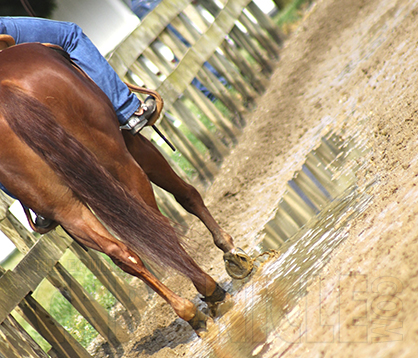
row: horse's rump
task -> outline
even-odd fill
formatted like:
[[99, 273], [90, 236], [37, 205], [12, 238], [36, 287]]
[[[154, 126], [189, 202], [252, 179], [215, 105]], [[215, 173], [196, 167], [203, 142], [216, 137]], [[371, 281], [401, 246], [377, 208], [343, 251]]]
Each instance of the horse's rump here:
[[[69, 65], [58, 59], [51, 49], [39, 49], [39, 45], [29, 44], [25, 50], [28, 61], [36, 62], [40, 55], [44, 66], [36, 70], [32, 66], [27, 78], [14, 75], [20, 70], [18, 65], [13, 66], [13, 54], [7, 56], [8, 49], [2, 52], [0, 58], [0, 68], [8, 69], [0, 75], [0, 113], [16, 135], [43, 159], [68, 186], [76, 196], [96, 214], [117, 236], [125, 244], [138, 254], [143, 254], [156, 263], [173, 267], [189, 277], [194, 275], [195, 264], [184, 251], [175, 232], [166, 220], [140, 200], [129, 194], [122, 183], [116, 180], [98, 160], [95, 154], [94, 142], [88, 141], [89, 151], [76, 134], [81, 131], [67, 126], [74, 122], [74, 127], [83, 128], [83, 118], [75, 117], [73, 113], [90, 113], [84, 102], [69, 104], [65, 94], [74, 91], [82, 91], [86, 88], [67, 88], [72, 83], [83, 83], [77, 70], [69, 70]], [[55, 84], [58, 88], [54, 90], [54, 83], [48, 83], [48, 93], [45, 92], [45, 82], [50, 80], [43, 75], [51, 71], [63, 76], [63, 81]], [[50, 96], [60, 103], [67, 103], [65, 107], [48, 106], [43, 102], [46, 96]], [[93, 86], [97, 95], [90, 100], [97, 105], [103, 98], [103, 94], [99, 88]], [[101, 119], [107, 126], [114, 126], [115, 115], [113, 114]], [[70, 110], [70, 118], [63, 119], [63, 125], [55, 118], [68, 116], [66, 110]], [[83, 85], [91, 89], [92, 83], [86, 78]], [[100, 114], [107, 114], [108, 110], [103, 110]], [[109, 106], [108, 101], [102, 105]]]

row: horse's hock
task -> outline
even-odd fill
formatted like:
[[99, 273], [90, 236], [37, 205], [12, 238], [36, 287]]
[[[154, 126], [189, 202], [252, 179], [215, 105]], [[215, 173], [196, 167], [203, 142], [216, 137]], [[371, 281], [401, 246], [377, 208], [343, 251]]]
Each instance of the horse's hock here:
[[[158, 124], [164, 135], [170, 139], [187, 162], [188, 172], [177, 165], [170, 157], [170, 150], [161, 144], [160, 149], [179, 175], [203, 187], [207, 187], [214, 179], [222, 161], [236, 142], [244, 124], [244, 115], [254, 106], [254, 100], [264, 91], [281, 43], [279, 31], [271, 19], [249, 0], [235, 0], [216, 2], [183, 0], [171, 1], [165, 0], [147, 16], [133, 33], [118, 46], [108, 59], [121, 78], [127, 82], [157, 90], [165, 100], [165, 111]], [[57, 231], [38, 237], [27, 231], [8, 209], [12, 201], [0, 192], [0, 229], [24, 256], [13, 270], [5, 270], [0, 266], [0, 354], [6, 357], [89, 357], [90, 355], [78, 341], [39, 304], [32, 294], [42, 281], [47, 279], [115, 350], [121, 353], [123, 343], [130, 339], [128, 331], [120, 328], [119, 324], [78, 282], [59, 261], [68, 249], [92, 272], [123, 307], [132, 323], [138, 322], [145, 305], [138, 290], [126, 283], [123, 277], [99, 255], [80, 246], [62, 232]], [[184, 225], [183, 213], [177, 203], [163, 191], [157, 190], [158, 203], [168, 216]], [[46, 354], [11, 314], [12, 310], [24, 318], [51, 347]], [[210, 92], [212, 101], [191, 83], [195, 78]], [[171, 60], [162, 54], [161, 48], [169, 48], [174, 56]]]

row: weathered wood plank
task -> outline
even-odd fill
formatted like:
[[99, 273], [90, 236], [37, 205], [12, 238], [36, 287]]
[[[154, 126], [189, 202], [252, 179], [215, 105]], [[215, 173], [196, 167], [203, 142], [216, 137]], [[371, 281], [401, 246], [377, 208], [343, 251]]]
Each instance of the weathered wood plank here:
[[247, 30], [258, 42], [264, 49], [268, 53], [269, 58], [274, 59], [278, 59], [279, 47], [272, 41], [271, 41], [261, 29], [261, 27], [254, 24], [248, 16], [245, 11], [244, 11], [239, 18], [239, 21], [245, 26]]
[[13, 199], [2, 191], [0, 191], [0, 221], [4, 219], [6, 217], [8, 210], [8, 208], [12, 205], [13, 201]]
[[[197, 3], [210, 13], [213, 17], [216, 17], [219, 13], [221, 10], [214, 1], [210, 0], [197, 0]], [[226, 2], [224, 1], [219, 1], [223, 4]]]
[[210, 24], [202, 15], [199, 11], [195, 5], [190, 4], [183, 10], [183, 14], [187, 16], [188, 19], [198, 28], [200, 33], [204, 33], [207, 29]]
[[0, 356], [4, 356], [6, 358], [48, 358], [48, 356], [31, 337], [10, 314], [9, 314], [0, 326]]
[[279, 28], [270, 17], [265, 14], [252, 0], [248, 5], [247, 9], [254, 17], [263, 29], [264, 29], [268, 32], [273, 39], [277, 45], [281, 46], [283, 42], [282, 34], [280, 32]]
[[8, 211], [7, 215], [7, 219], [10, 225], [9, 228], [13, 228], [18, 235], [19, 235], [21, 240], [20, 245], [22, 251], [20, 252], [25, 253], [36, 243], [37, 239], [33, 234], [29, 232], [21, 222], [9, 211]]
[[[198, 72], [205, 61], [209, 59], [216, 49], [224, 40], [225, 34], [229, 33], [233, 26], [235, 21], [240, 15], [243, 9], [249, 2], [249, 0], [231, 0], [225, 6], [203, 36], [199, 38], [194, 47], [189, 49], [185, 56], [177, 67], [157, 89], [163, 97], [165, 101], [165, 107], [167, 111], [171, 106], [184, 91]], [[109, 63], [113, 66], [113, 57], [122, 59], [126, 67], [130, 67], [136, 60], [163, 30], [167, 24], [176, 18], [171, 14], [168, 18], [165, 14], [162, 20], [158, 20], [159, 14], [163, 12], [161, 6], [166, 10], [167, 2], [162, 2], [156, 9], [145, 18], [143, 23], [136, 29], [134, 34], [127, 39], [115, 52], [109, 59]], [[179, 0], [175, 2], [178, 13], [191, 1], [188, 0]], [[145, 29], [148, 26], [153, 28], [153, 35], [148, 31], [141, 36], [144, 38], [142, 41], [134, 37], [141, 33], [141, 29]], [[123, 77], [127, 71], [122, 73], [117, 70], [118, 74]], [[152, 25], [151, 19], [155, 18], [156, 24]], [[121, 57], [123, 53], [130, 53], [124, 57]], [[121, 68], [123, 67], [115, 63], [115, 67]], [[192, 35], [188, 40], [193, 41]], [[169, 19], [165, 23], [164, 19]]]
[[209, 91], [213, 94], [234, 114], [238, 113], [243, 114], [247, 112], [246, 108], [242, 104], [238, 99], [231, 95], [227, 89], [215, 75], [204, 65], [199, 72], [197, 78], [207, 87]]
[[137, 62], [134, 63], [131, 67], [131, 71], [140, 77], [149, 88], [156, 88], [161, 84], [161, 80], [150, 70], [146, 64], [146, 59], [142, 56], [140, 57], [139, 57]]
[[146, 16], [140, 24], [127, 39], [125, 39], [109, 57], [108, 61], [116, 71], [120, 77], [124, 77], [125, 73], [122, 66], [119, 63], [121, 59], [125, 67], [129, 68], [144, 51], [159, 35], [167, 26], [192, 0], [173, 0], [171, 1], [163, 1], [150, 13]]
[[[182, 41], [182, 43], [184, 38], [188, 44], [185, 46], [189, 47], [193, 46], [196, 41], [199, 37], [199, 33], [193, 28], [191, 26], [187, 26], [187, 25], [184, 20], [180, 15], [175, 18], [174, 18], [170, 25], [170, 31], [174, 31], [178, 33], [183, 37]], [[175, 36], [179, 36], [176, 33]]]
[[15, 273], [19, 275], [30, 289], [34, 291], [41, 282], [62, 256], [66, 250], [61, 250], [51, 245], [51, 241], [41, 238], [32, 248], [29, 252], [19, 263], [14, 270]]
[[174, 145], [191, 164], [195, 168], [198, 175], [199, 179], [204, 186], [206, 186], [211, 183], [214, 177], [218, 170], [214, 164], [210, 162], [206, 163], [203, 157], [190, 142], [184, 134], [177, 128], [166, 118], [164, 116], [160, 124], [160, 125], [166, 136], [172, 141]]
[[12, 271], [8, 270], [0, 278], [0, 323], [6, 319], [10, 313], [18, 304], [30, 291], [30, 289], [26, 283], [22, 279], [19, 275]]
[[13, 271], [7, 271], [0, 279], [0, 322], [2, 322], [7, 316], [30, 291], [34, 291], [36, 288], [53, 268], [65, 251], [67, 244], [61, 242], [61, 247], [52, 243], [48, 236], [44, 236], [34, 245]]
[[233, 142], [237, 142], [237, 138], [240, 133], [240, 129], [233, 124], [231, 120], [226, 118], [202, 92], [198, 90], [193, 86], [188, 86], [184, 92], [195, 104], [209, 119], [211, 122]]
[[154, 50], [151, 46], [144, 51], [143, 55], [151, 61], [158, 68], [160, 72], [167, 76], [168, 75], [172, 72], [175, 66], [167, 61], [165, 58], [163, 58], [159, 52]]
[[190, 110], [186, 108], [182, 101], [176, 101], [172, 107], [172, 111], [174, 115], [181, 119], [181, 120], [188, 127], [195, 137], [201, 141], [209, 151], [211, 154], [211, 159], [216, 162], [220, 162], [229, 152], [228, 147], [218, 138], [195, 116], [194, 116]]
[[209, 62], [218, 72], [222, 74], [233, 87], [243, 96], [245, 101], [251, 102], [257, 97], [257, 93], [252, 86], [237, 70], [225, 57], [215, 53], [209, 60]]
[[182, 59], [188, 48], [170, 29], [166, 29], [166, 30], [162, 32], [159, 38], [167, 47], [169, 47], [177, 59], [178, 60]]
[[248, 52], [260, 66], [262, 71], [269, 74], [273, 71], [270, 61], [263, 57], [259, 48], [253, 43], [252, 39], [245, 34], [236, 26], [230, 32], [231, 38]]
[[55, 350], [60, 358], [91, 358], [90, 354], [73, 338], [71, 334], [63, 328], [32, 296], [28, 295], [19, 305], [19, 306], [16, 310]]
[[[172, 112], [185, 123], [189, 130], [208, 148], [211, 153], [211, 158], [217, 161], [221, 161], [224, 156], [229, 152], [229, 149], [216, 137], [187, 109], [185, 107], [181, 101], [176, 101], [171, 108]], [[177, 58], [182, 58], [187, 49], [187, 47], [170, 31], [165, 31], [160, 38], [165, 44], [171, 48]], [[228, 133], [224, 131], [224, 126], [220, 125], [218, 119], [216, 116], [211, 119], [215, 119], [214, 125], [225, 135], [228, 136]], [[217, 88], [212, 85], [212, 87], [209, 82], [204, 79], [203, 81], [203, 85], [211, 87], [213, 89]], [[193, 101], [195, 99], [187, 91], [183, 93]], [[187, 86], [187, 90], [195, 91], [194, 87]], [[216, 109], [211, 108], [211, 111], [216, 111]], [[224, 122], [228, 122], [225, 118]], [[217, 90], [218, 94], [221, 93]]]
[[185, 220], [186, 213], [184, 209], [179, 205], [171, 195], [164, 191], [160, 188], [156, 186], [153, 186], [154, 190], [156, 194], [157, 203], [167, 216], [171, 219], [176, 223], [186, 228], [188, 226]]
[[10, 212], [6, 214], [6, 216], [0, 223], [0, 229], [13, 243], [16, 247], [18, 251], [24, 254], [29, 253], [30, 248], [36, 241], [35, 237], [30, 237], [26, 235], [21, 236], [16, 230], [10, 219], [12, 215]]
[[233, 27], [236, 19], [240, 16], [243, 8], [248, 4], [249, 0], [230, 0], [221, 11], [208, 29], [187, 52], [176, 68], [157, 89], [165, 100], [166, 108], [169, 108], [181, 93], [182, 94], [189, 84], [199, 71], [202, 66], [212, 55], [225, 39], [225, 34], [229, 33]]
[[120, 344], [129, 340], [129, 336], [127, 332], [119, 328], [115, 321], [108, 313], [67, 271], [60, 263], [57, 263], [47, 278], [75, 308], [109, 343], [117, 348]]
[[85, 250], [77, 243], [73, 242], [70, 249], [80, 260], [98, 279], [111, 294], [121, 303], [134, 319], [138, 321], [140, 320], [140, 314], [147, 306], [145, 300], [141, 298], [139, 291], [127, 283], [98, 252], [89, 249]]
[[[227, 59], [237, 67], [244, 78], [246, 78], [253, 88], [259, 93], [263, 93], [265, 90], [268, 81], [264, 78], [260, 72], [258, 73], [254, 70], [246, 59], [241, 54], [236, 46], [231, 44], [227, 41], [224, 41], [221, 47]], [[249, 95], [244, 94], [245, 99]]]

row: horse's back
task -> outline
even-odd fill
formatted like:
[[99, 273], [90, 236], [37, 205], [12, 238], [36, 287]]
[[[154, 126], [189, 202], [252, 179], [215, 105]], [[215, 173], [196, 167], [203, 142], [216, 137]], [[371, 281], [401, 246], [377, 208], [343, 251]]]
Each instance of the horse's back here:
[[32, 150], [23, 140], [16, 135], [16, 129], [12, 130], [10, 124], [19, 122], [22, 127], [31, 122], [35, 125], [48, 115], [51, 119], [45, 133], [44, 140], [59, 142], [55, 129], [59, 127], [67, 134], [79, 142], [81, 146], [93, 153], [100, 163], [105, 163], [110, 171], [118, 165], [111, 158], [126, 152], [123, 140], [118, 128], [118, 122], [109, 99], [95, 84], [58, 53], [40, 44], [21, 44], [0, 52], [0, 180], [9, 190], [20, 198], [25, 197], [28, 206], [36, 206], [31, 201], [36, 191], [38, 202], [40, 197], [53, 199], [67, 191], [62, 181], [37, 153]]
[[16, 86], [21, 90], [37, 100], [48, 108], [54, 116], [56, 121], [62, 125], [66, 130], [100, 158], [104, 160], [109, 153], [108, 149], [111, 147], [115, 150], [123, 150], [125, 145], [119, 130], [119, 123], [112, 105], [108, 98], [93, 81], [72, 65], [66, 58], [55, 51], [40, 44], [33, 43], [14, 46], [0, 52], [0, 93], [3, 86], [8, 85]]
[[[41, 44], [31, 43], [17, 45], [0, 52], [0, 87], [5, 82], [12, 81], [13, 85], [17, 86], [30, 95], [34, 97], [53, 111], [58, 121], [71, 130], [80, 125], [85, 129], [86, 125], [91, 126], [93, 130], [104, 121], [108, 127], [109, 118], [117, 127], [117, 120], [112, 105], [106, 95], [88, 77], [81, 73], [79, 69], [73, 67], [67, 59], [57, 52]], [[72, 122], [67, 127], [66, 121]]]

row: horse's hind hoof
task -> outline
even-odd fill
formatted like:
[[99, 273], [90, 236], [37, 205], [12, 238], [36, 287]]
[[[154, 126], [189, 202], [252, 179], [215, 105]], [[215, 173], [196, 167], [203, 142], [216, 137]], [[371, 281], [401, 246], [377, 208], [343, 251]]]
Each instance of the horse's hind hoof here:
[[228, 275], [235, 279], [242, 279], [248, 276], [252, 272], [253, 266], [253, 261], [241, 248], [235, 248], [229, 252], [225, 253], [223, 257], [224, 258], [225, 266]]
[[223, 305], [227, 299], [228, 300], [231, 296], [230, 294], [229, 294], [217, 284], [216, 285], [216, 290], [211, 294], [213, 295], [204, 297], [202, 300], [207, 303], [209, 309], [209, 313], [210, 317], [217, 317], [219, 312], [221, 312], [225, 311], [226, 310], [220, 311], [219, 307]]
[[209, 296], [205, 296], [202, 300], [207, 303], [212, 303], [212, 304], [224, 301], [226, 296], [226, 291], [221, 287], [220, 287], [218, 283], [216, 283], [216, 287], [213, 293]]
[[197, 309], [194, 317], [188, 321], [187, 321], [199, 337], [203, 337], [202, 336], [206, 331], [207, 333], [207, 324], [209, 317], [199, 310]]
[[223, 300], [218, 302], [212, 303], [208, 303], [209, 315], [211, 318], [220, 317], [224, 315], [227, 312], [234, 306], [234, 302], [231, 298], [231, 294], [227, 293]]

